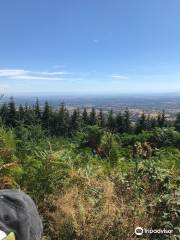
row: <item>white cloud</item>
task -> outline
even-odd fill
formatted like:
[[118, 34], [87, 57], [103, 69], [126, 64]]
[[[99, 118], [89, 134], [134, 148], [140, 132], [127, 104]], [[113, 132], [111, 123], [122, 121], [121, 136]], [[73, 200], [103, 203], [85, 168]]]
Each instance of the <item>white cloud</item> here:
[[52, 77], [41, 76], [33, 75], [35, 76], [31, 75], [18, 75], [20, 76], [15, 76], [11, 77], [11, 79], [22, 80], [20, 79], [25, 80], [45, 80], [56, 81], [65, 80], [64, 78]]
[[16, 76], [23, 75], [28, 73], [29, 72], [22, 69], [0, 69], [0, 77], [11, 77]]
[[113, 74], [112, 77], [113, 79], [122, 80], [127, 80], [128, 78], [128, 76], [122, 75]]
[[23, 80], [50, 80], [59, 81], [67, 79], [66, 76], [67, 75], [71, 75], [72, 73], [65, 72], [61, 71], [48, 72], [42, 71], [31, 71], [23, 69], [16, 69], [2, 68], [4, 69], [0, 69], [0, 78], [10, 79]]
[[[25, 69], [9, 68], [0, 68], [0, 79], [5, 80], [15, 80], [24, 81], [22, 80], [31, 81], [78, 81], [90, 77], [94, 77], [94, 73], [93, 72], [89, 73], [84, 73], [86, 72], [81, 73], [79, 72], [73, 73], [65, 71], [33, 71]], [[111, 77], [112, 79], [117, 80], [127, 80], [129, 76], [117, 74], [112, 74]]]
[[66, 72], [60, 71], [62, 72], [59, 71], [57, 72], [32, 72], [33, 74], [46, 75], [53, 75], [51, 76], [56, 75], [70, 75], [73, 73]]

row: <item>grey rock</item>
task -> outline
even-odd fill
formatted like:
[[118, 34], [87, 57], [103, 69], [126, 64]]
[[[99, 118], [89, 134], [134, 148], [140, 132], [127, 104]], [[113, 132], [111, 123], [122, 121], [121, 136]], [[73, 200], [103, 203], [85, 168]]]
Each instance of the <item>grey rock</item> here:
[[33, 201], [28, 195], [18, 190], [14, 190], [8, 189], [6, 190], [0, 190], [0, 230], [4, 231], [7, 234], [11, 233], [9, 232], [14, 232], [16, 236], [16, 240], [41, 240], [43, 231], [42, 222], [34, 202]]

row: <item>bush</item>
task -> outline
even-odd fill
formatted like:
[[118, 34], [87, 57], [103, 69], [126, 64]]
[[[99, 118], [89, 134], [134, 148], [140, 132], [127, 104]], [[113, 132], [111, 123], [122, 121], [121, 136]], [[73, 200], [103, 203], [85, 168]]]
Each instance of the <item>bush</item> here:
[[6, 188], [14, 188], [18, 187], [18, 184], [17, 183], [20, 178], [22, 173], [21, 168], [19, 164], [19, 162], [15, 154], [16, 152], [16, 142], [15, 137], [12, 131], [4, 128], [0, 128], [0, 187], [1, 189]]
[[111, 133], [105, 133], [102, 138], [101, 141], [101, 143], [99, 147], [98, 151], [100, 155], [101, 156], [105, 158], [112, 164], [116, 164], [118, 160], [118, 151], [119, 147], [115, 139], [115, 136]]

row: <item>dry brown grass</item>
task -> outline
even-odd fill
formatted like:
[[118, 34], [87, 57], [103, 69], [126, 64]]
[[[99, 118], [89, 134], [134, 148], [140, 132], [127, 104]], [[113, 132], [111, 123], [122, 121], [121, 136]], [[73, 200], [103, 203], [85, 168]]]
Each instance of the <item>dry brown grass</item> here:
[[134, 232], [135, 227], [140, 226], [147, 227], [151, 225], [151, 219], [150, 214], [147, 210], [145, 201], [139, 200], [135, 195], [135, 193], [132, 188], [128, 187], [125, 183], [118, 182], [118, 189], [114, 182], [108, 178], [104, 180], [82, 176], [80, 172], [74, 170], [71, 174], [71, 179], [67, 184], [62, 192], [55, 197], [54, 196], [49, 200], [51, 203], [51, 209], [47, 212], [49, 224], [50, 235], [55, 237], [51, 239], [71, 239], [82, 240], [100, 239], [104, 240], [135, 239]]

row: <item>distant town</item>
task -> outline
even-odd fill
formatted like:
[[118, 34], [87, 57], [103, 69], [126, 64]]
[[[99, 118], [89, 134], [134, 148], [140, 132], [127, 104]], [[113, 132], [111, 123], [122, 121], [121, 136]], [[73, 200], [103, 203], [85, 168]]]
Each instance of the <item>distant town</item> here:
[[[58, 108], [61, 103], [64, 103], [66, 107], [71, 113], [74, 109], [78, 107], [82, 111], [85, 107], [88, 112], [93, 108], [95, 108], [97, 112], [101, 109], [105, 112], [112, 110], [115, 114], [128, 108], [131, 114], [131, 118], [135, 120], [144, 112], [146, 115], [150, 115], [152, 117], [156, 117], [159, 112], [165, 111], [167, 120], [173, 121], [178, 113], [180, 112], [180, 94], [146, 95], [134, 95], [112, 96], [104, 96], [100, 95], [90, 96], [70, 96], [66, 95], [65, 96], [57, 95], [41, 95], [37, 97], [35, 95], [31, 96], [17, 96], [19, 95], [13, 97], [17, 105], [23, 105], [28, 104], [26, 105], [31, 105], [35, 104], [36, 100], [38, 99], [41, 107], [46, 100], [54, 109]], [[11, 96], [3, 96], [0, 103], [8, 102]]]

